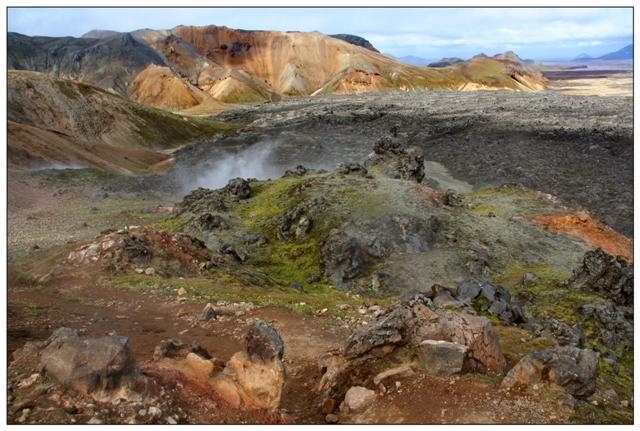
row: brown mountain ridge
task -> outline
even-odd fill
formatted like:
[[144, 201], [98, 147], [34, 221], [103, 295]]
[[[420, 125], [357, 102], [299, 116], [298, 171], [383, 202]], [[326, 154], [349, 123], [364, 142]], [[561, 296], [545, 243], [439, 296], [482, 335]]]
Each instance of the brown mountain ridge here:
[[334, 37], [315, 32], [248, 31], [211, 25], [206, 27], [179, 26], [170, 30], [140, 30], [129, 33], [91, 32], [81, 38], [55, 38], [29, 37], [13, 33], [8, 36], [9, 68], [47, 72], [59, 78], [81, 81], [159, 108], [196, 114], [211, 114], [226, 108], [224, 104], [258, 102], [278, 99], [282, 96], [306, 96], [331, 93], [358, 93], [372, 91], [439, 89], [461, 90], [498, 89], [533, 91], [545, 89], [546, 81], [542, 74], [513, 55], [490, 57], [481, 56], [444, 68], [414, 67], [379, 53], [364, 45], [360, 39]]

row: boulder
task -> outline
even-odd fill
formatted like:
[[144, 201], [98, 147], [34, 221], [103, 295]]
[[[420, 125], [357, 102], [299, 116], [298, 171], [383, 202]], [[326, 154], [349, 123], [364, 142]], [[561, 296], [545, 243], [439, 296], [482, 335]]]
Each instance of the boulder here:
[[623, 257], [615, 257], [598, 248], [598, 249], [586, 252], [580, 266], [574, 269], [572, 277], [566, 283], [573, 288], [582, 288], [591, 290], [602, 293], [618, 305], [633, 305], [633, 268]]
[[251, 188], [247, 180], [240, 178], [235, 178], [230, 180], [226, 186], [225, 185], [225, 190], [234, 196], [238, 199], [248, 199], [251, 195]]
[[446, 377], [462, 372], [464, 363], [468, 349], [469, 347], [456, 343], [438, 340], [423, 340], [419, 346], [419, 357], [424, 368], [429, 374]]
[[563, 387], [567, 393], [577, 398], [586, 398], [595, 392], [598, 367], [599, 353], [589, 349], [581, 349], [570, 346], [564, 346], [545, 350], [536, 350], [531, 352], [523, 358], [510, 370], [501, 383], [502, 387], [529, 386], [543, 381]]
[[482, 284], [478, 281], [474, 279], [470, 279], [462, 282], [458, 285], [456, 293], [457, 299], [467, 304], [471, 304], [477, 298], [480, 293], [482, 288]]
[[199, 187], [184, 197], [182, 201], [177, 208], [177, 213], [180, 214], [186, 212], [190, 212], [196, 214], [207, 213], [205, 212], [225, 211], [228, 209], [224, 201], [225, 190], [212, 190], [200, 187]]
[[351, 387], [346, 393], [344, 400], [340, 407], [341, 412], [346, 413], [353, 413], [365, 410], [368, 407], [375, 401], [376, 395], [374, 391], [360, 386]]
[[255, 320], [252, 324], [245, 338], [247, 354], [254, 360], [258, 359], [264, 362], [278, 360], [282, 359], [284, 351], [284, 342], [274, 327], [262, 320]]
[[128, 344], [128, 338], [123, 336], [108, 336], [95, 338], [78, 336], [74, 331], [63, 327], [51, 336], [40, 353], [40, 368], [60, 382], [85, 395], [89, 395], [98, 400], [110, 400], [115, 396], [127, 399], [140, 399], [140, 394], [135, 393], [144, 379], [140, 375], [134, 358]]
[[284, 177], [300, 177], [305, 175], [308, 173], [308, 169], [302, 165], [297, 165], [295, 169], [296, 170], [286, 170], [283, 176]]

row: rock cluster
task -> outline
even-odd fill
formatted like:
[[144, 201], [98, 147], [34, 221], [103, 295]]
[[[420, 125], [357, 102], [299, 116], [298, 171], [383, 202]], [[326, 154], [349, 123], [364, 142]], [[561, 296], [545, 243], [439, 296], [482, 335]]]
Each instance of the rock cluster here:
[[385, 137], [377, 141], [374, 147], [374, 153], [369, 157], [365, 163], [365, 167], [375, 167], [381, 170], [382, 173], [392, 178], [396, 178], [415, 181], [421, 183], [425, 176], [424, 157], [422, 150], [417, 147], [406, 147], [396, 140]]
[[336, 405], [348, 387], [361, 385], [369, 380], [374, 365], [398, 349], [413, 351], [421, 360], [421, 365], [427, 372], [442, 376], [446, 376], [468, 370], [502, 372], [507, 368], [497, 333], [489, 321], [485, 318], [451, 311], [439, 308], [424, 294], [414, 294], [385, 309], [367, 325], [357, 330], [349, 336], [342, 351], [330, 353], [321, 359], [319, 364], [323, 374], [316, 388], [321, 400], [321, 405]]

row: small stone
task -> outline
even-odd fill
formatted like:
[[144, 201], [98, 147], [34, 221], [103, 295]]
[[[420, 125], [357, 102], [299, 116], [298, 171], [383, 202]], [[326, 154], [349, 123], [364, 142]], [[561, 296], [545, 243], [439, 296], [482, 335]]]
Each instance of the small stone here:
[[623, 400], [620, 402], [620, 406], [623, 408], [628, 408], [629, 406], [629, 401], [627, 400]]
[[159, 418], [161, 415], [162, 417], [162, 410], [158, 407], [154, 406], [150, 406], [148, 410], [148, 415], [154, 418]]
[[173, 417], [169, 416], [167, 419], [167, 423], [171, 425], [176, 425], [177, 423], [177, 422]]
[[396, 381], [395, 384], [396, 388], [400, 388], [402, 384], [400, 381]]
[[599, 405], [598, 401], [596, 400], [592, 400], [591, 403], [592, 405], [597, 406]]
[[147, 412], [147, 410], [145, 409], [140, 409], [137, 413], [138, 416], [146, 416]]
[[340, 407], [341, 411], [350, 412], [355, 412], [366, 409], [376, 398], [375, 392], [364, 387], [355, 386], [352, 387], [346, 392], [344, 400]]
[[325, 422], [329, 424], [334, 424], [338, 423], [339, 419], [337, 415], [333, 414], [327, 414], [325, 418]]
[[135, 271], [138, 274], [143, 274], [145, 270], [142, 268], [136, 268]]
[[345, 311], [351, 308], [352, 307], [348, 304], [341, 304], [338, 306], [339, 310], [344, 311]]
[[155, 275], [156, 272], [154, 268], [150, 267], [149, 267], [144, 270], [145, 275]]
[[87, 423], [87, 424], [92, 425], [100, 425], [105, 423], [100, 419], [96, 417], [92, 417]]
[[178, 296], [185, 296], [187, 295], [187, 291], [184, 287], [180, 287], [177, 292]]

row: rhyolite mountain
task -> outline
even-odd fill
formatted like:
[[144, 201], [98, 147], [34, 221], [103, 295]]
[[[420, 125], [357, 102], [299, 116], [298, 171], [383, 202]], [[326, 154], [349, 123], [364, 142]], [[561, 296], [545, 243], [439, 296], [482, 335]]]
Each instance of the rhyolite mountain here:
[[377, 52], [369, 42], [357, 36], [347, 35], [329, 36], [315, 32], [247, 31], [212, 25], [203, 27], [179, 26], [169, 30], [139, 30], [127, 33], [120, 33], [103, 30], [89, 32], [81, 38], [30, 37], [15, 33], [8, 33], [8, 68], [45, 72], [57, 78], [84, 82], [134, 100], [167, 110], [203, 114], [219, 111], [223, 103], [246, 103], [275, 100], [282, 96], [304, 96], [332, 93], [357, 93], [371, 91], [430, 89], [468, 90], [482, 88], [519, 90], [528, 91], [545, 89], [546, 81], [542, 74], [514, 58], [477, 58], [445, 68], [421, 68], [405, 64]]

